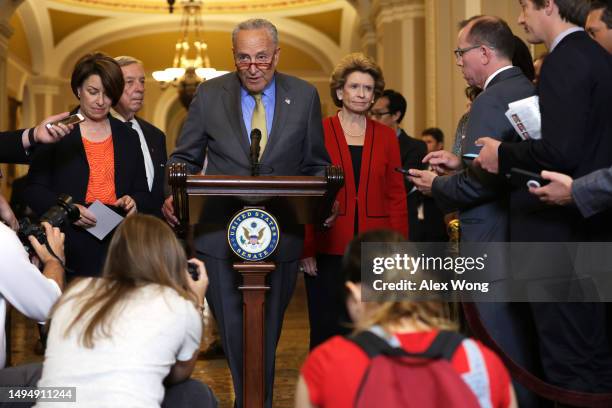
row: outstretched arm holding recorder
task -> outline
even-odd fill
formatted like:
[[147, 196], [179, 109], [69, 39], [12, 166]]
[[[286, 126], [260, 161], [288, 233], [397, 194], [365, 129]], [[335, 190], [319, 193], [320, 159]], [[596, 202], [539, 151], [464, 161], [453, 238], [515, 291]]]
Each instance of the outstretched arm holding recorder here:
[[61, 122], [69, 117], [68, 112], [64, 112], [59, 114], [51, 116], [43, 120], [40, 124], [33, 128], [8, 132], [0, 132], [0, 162], [7, 163], [26, 163], [29, 159], [29, 150], [35, 145], [41, 143], [54, 143], [58, 141], [70, 132], [74, 126], [73, 124], [66, 124]]

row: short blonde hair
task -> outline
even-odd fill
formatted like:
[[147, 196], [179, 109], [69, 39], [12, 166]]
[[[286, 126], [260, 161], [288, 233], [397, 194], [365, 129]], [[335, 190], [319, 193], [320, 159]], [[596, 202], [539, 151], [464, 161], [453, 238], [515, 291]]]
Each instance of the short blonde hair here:
[[344, 57], [336, 66], [331, 76], [330, 89], [332, 99], [337, 107], [342, 107], [342, 101], [337, 96], [337, 90], [343, 88], [349, 75], [354, 72], [361, 72], [369, 74], [374, 80], [374, 100], [382, 95], [385, 85], [383, 74], [381, 69], [373, 59], [361, 53], [351, 53]]

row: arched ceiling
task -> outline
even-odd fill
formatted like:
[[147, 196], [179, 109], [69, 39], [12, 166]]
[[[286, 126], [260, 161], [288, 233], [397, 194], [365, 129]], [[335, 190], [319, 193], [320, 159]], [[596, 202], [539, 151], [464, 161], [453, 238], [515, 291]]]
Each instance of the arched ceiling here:
[[[112, 56], [125, 55], [131, 55], [143, 61], [145, 67], [150, 71], [163, 69], [173, 60], [175, 43], [180, 34], [178, 31], [158, 34], [147, 34], [109, 43], [99, 47], [98, 50]], [[231, 34], [226, 32], [210, 31], [205, 31], [203, 35], [207, 43], [212, 44], [208, 48], [208, 54], [215, 67], [222, 70], [232, 70], [234, 65], [232, 54], [227, 51], [231, 49]], [[281, 41], [280, 47], [282, 57], [279, 64], [279, 70], [296, 70], [315, 71], [321, 68], [319, 63], [308, 55], [304, 55], [299, 49]], [[138, 47], [142, 44], [151, 44], [155, 43], [155, 47]]]
[[9, 45], [9, 52], [13, 52], [20, 62], [26, 66], [30, 66], [32, 62], [31, 57], [31, 53], [23, 23], [18, 15], [14, 14], [9, 22], [9, 23], [14, 30]]
[[[31, 67], [31, 72], [52, 77], [65, 77], [76, 60], [83, 54], [96, 50], [104, 51], [111, 55], [130, 54], [146, 62], [147, 72], [169, 66], [172, 61], [174, 44], [179, 36], [178, 30], [181, 14], [180, 7], [169, 15], [166, 0], [26, 0], [17, 10], [18, 17], [10, 20], [15, 32], [9, 43], [9, 52]], [[286, 71], [300, 72], [315, 75], [327, 75], [339, 58], [351, 50], [351, 38], [355, 30], [357, 15], [352, 5], [347, 0], [206, 0], [203, 7], [204, 40], [208, 43], [212, 66], [224, 69], [232, 69], [230, 33], [236, 23], [253, 16], [268, 18], [279, 28], [282, 54], [279, 68]]]
[[[300, 8], [317, 6], [328, 3], [333, 3], [333, 0], [204, 0], [203, 12], [211, 13], [245, 13], [257, 11], [269, 11], [286, 10], [292, 8]], [[139, 12], [164, 13], [168, 11], [168, 6], [166, 0], [132, 0], [128, 2], [123, 2], [115, 0], [55, 0], [54, 3], [62, 3], [69, 6], [86, 7], [94, 7], [102, 10], [121, 11]], [[180, 10], [180, 6], [181, 0], [175, 2], [175, 9]]]

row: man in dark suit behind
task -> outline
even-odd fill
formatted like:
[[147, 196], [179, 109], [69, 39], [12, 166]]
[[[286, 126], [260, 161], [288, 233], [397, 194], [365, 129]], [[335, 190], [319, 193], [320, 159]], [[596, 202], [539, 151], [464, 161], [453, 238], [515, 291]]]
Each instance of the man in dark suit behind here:
[[114, 116], [128, 124], [138, 133], [143, 154], [148, 187], [150, 192], [150, 200], [141, 211], [162, 217], [161, 209], [164, 199], [165, 165], [167, 160], [166, 141], [165, 133], [147, 121], [135, 116], [142, 108], [144, 99], [145, 85], [145, 74], [142, 62], [130, 56], [121, 56], [115, 58], [123, 73], [125, 84], [124, 91], [119, 102], [114, 108]]
[[[372, 119], [390, 127], [395, 130], [398, 138], [402, 167], [404, 169], [416, 168], [421, 169], [425, 166], [422, 161], [427, 152], [427, 147], [424, 142], [413, 138], [406, 133], [399, 125], [402, 121], [406, 113], [407, 105], [405, 98], [399, 93], [391, 89], [385, 89], [381, 97], [377, 99], [370, 112]], [[418, 210], [422, 200], [421, 194], [417, 191], [407, 177], [404, 177], [407, 196], [409, 241], [422, 241], [419, 227]]]
[[589, 35], [610, 53], [612, 54], [612, 0], [596, 0], [591, 3], [591, 8], [586, 21], [585, 28]]
[[[313, 86], [299, 79], [275, 71], [279, 58], [278, 34], [274, 25], [264, 19], [252, 19], [239, 24], [232, 33], [233, 51], [237, 71], [205, 82], [199, 86], [175, 150], [170, 156], [169, 163], [184, 162], [191, 173], [199, 173], [207, 156], [206, 174], [250, 175], [249, 146], [255, 107], [260, 115], [262, 103], [265, 113], [265, 132], [268, 136], [260, 160], [263, 173], [267, 175], [323, 175], [325, 168], [331, 163], [324, 144], [319, 96]], [[205, 262], [210, 282], [207, 298], [218, 324], [221, 338], [232, 374], [237, 407], [243, 406], [243, 337], [242, 296], [238, 290], [239, 278], [232, 268], [230, 250], [227, 242], [225, 224], [196, 225], [194, 242], [198, 257]], [[295, 287], [299, 259], [302, 253], [304, 230], [302, 226], [290, 225], [280, 220], [283, 228], [279, 246], [273, 257], [277, 268], [269, 274], [270, 289], [266, 295], [265, 328], [266, 407], [271, 407], [275, 365], [275, 352], [281, 331], [283, 317]], [[164, 202], [163, 213], [172, 225], [177, 222], [172, 209], [172, 197]]]
[[[476, 163], [494, 173], [507, 174], [512, 166], [537, 172], [545, 169], [559, 171], [576, 178], [612, 164], [612, 118], [609, 101], [612, 94], [612, 61], [608, 53], [588, 36], [580, 26], [584, 25], [589, 3], [579, 0], [521, 0], [522, 11], [518, 23], [524, 27], [529, 43], [544, 43], [550, 52], [543, 64], [539, 86], [542, 138], [518, 143], [504, 143], [488, 138], [477, 140], [483, 146]], [[567, 389], [589, 392], [610, 392], [612, 388], [612, 362], [606, 324], [606, 306], [600, 303], [532, 303], [531, 307], [538, 330], [542, 364], [547, 378], [553, 384]], [[513, 240], [551, 242], [584, 241], [612, 241], [612, 210], [606, 210], [584, 220], [574, 207], [547, 207], [528, 213], [530, 222], [511, 234]]]
[[[421, 235], [421, 241], [426, 242], [445, 242], [449, 240], [449, 236], [447, 230], [447, 225], [444, 213], [432, 197], [421, 194], [422, 198], [422, 203], [418, 210], [418, 218], [420, 223]], [[427, 146], [427, 153], [444, 150], [444, 134], [442, 130], [436, 127], [424, 129], [421, 133], [421, 139]], [[430, 164], [426, 164], [427, 168], [431, 168]]]

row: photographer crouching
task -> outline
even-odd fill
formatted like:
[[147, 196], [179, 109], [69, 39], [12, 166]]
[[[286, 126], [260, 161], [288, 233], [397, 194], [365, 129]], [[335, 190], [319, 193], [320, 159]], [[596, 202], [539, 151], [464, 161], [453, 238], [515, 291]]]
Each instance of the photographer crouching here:
[[[5, 325], [7, 310], [7, 302], [29, 318], [41, 322], [46, 321], [52, 307], [60, 296], [64, 285], [64, 234], [46, 222], [41, 227], [45, 232], [47, 244], [43, 245], [34, 237], [28, 235], [27, 239], [42, 265], [42, 273], [30, 262], [28, 254], [14, 231], [19, 230], [19, 224], [6, 199], [0, 193], [0, 387], [11, 385], [34, 385], [40, 375], [40, 364], [26, 365], [4, 369], [6, 362], [6, 348]], [[28, 163], [32, 152], [38, 145], [54, 143], [60, 140], [73, 129], [74, 125], [61, 121], [68, 118], [68, 111], [46, 118], [36, 127], [16, 131], [0, 132], [0, 163]], [[48, 248], [56, 255], [54, 257]]]
[[[6, 361], [5, 321], [7, 310], [7, 302], [29, 318], [39, 322], [44, 322], [48, 318], [50, 310], [60, 296], [64, 285], [64, 235], [59, 228], [53, 227], [45, 221], [41, 224], [46, 236], [46, 245], [40, 243], [34, 236], [30, 235], [28, 239], [42, 266], [42, 273], [31, 263], [27, 252], [14, 231], [0, 221], [0, 368], [4, 368]], [[25, 386], [34, 385], [40, 375], [40, 364], [29, 364], [16, 367], [0, 369], [0, 386], [16, 385]]]

